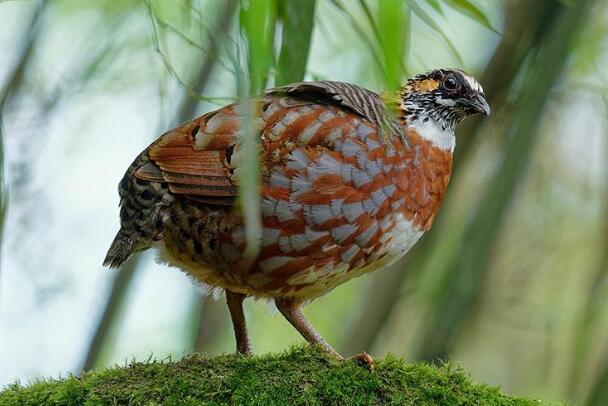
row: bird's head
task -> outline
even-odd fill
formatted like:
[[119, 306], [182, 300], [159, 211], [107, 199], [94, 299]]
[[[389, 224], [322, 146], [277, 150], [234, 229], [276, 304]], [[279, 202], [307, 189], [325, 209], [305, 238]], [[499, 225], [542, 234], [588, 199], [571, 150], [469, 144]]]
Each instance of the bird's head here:
[[490, 107], [487, 102], [482, 88], [478, 81], [466, 72], [456, 69], [435, 69], [412, 78], [403, 86], [400, 98], [401, 113], [408, 122], [419, 120], [432, 120], [445, 129], [452, 129], [465, 118], [474, 114], [490, 115]]

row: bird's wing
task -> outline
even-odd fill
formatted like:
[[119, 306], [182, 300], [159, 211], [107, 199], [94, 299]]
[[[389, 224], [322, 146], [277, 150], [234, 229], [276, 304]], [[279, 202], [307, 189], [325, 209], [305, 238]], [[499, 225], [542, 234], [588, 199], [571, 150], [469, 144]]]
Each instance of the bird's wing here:
[[[246, 120], [239, 113], [243, 107], [235, 103], [204, 115], [165, 133], [145, 150], [147, 160], [133, 172], [135, 177], [147, 181], [166, 183], [172, 193], [182, 195], [201, 202], [219, 205], [232, 205], [237, 194], [242, 161], [243, 151], [240, 144], [239, 129], [242, 122], [249, 122], [260, 141], [264, 170], [268, 170], [279, 161], [286, 159], [287, 152], [286, 145], [298, 145], [313, 146], [322, 142], [335, 121], [324, 123], [315, 133], [319, 137], [313, 137], [305, 131], [308, 125], [315, 123], [323, 111], [327, 109], [329, 102], [323, 103], [306, 98], [268, 93], [264, 98], [253, 99], [251, 105], [252, 113]], [[344, 109], [346, 115], [354, 115], [349, 111]], [[302, 135], [309, 136], [304, 142]], [[341, 105], [337, 100], [332, 104]]]
[[[253, 112], [250, 122], [259, 137], [262, 151], [263, 171], [270, 172], [274, 166], [284, 166], [298, 146], [308, 148], [327, 144], [333, 130], [344, 130], [340, 134], [346, 134], [351, 117], [358, 116], [374, 128], [380, 128], [383, 104], [378, 94], [354, 85], [339, 82], [317, 81], [298, 83], [267, 91], [264, 98], [254, 99], [252, 104]], [[233, 104], [202, 116], [164, 134], [145, 151], [149, 160], [133, 173], [139, 179], [166, 183], [172, 193], [183, 195], [202, 202], [220, 205], [232, 205], [237, 194], [242, 156], [238, 133], [242, 118], [239, 114], [241, 106]]]
[[232, 205], [237, 192], [237, 187], [234, 177], [234, 169], [231, 165], [231, 155], [236, 143], [239, 119], [236, 113], [236, 105], [231, 105], [202, 116], [164, 134], [146, 150], [149, 160], [135, 171], [134, 175], [139, 179], [166, 183], [172, 193], [185, 195], [196, 200], [219, 205]]
[[352, 111], [386, 131], [387, 136], [402, 136], [402, 130], [393, 113], [385, 104], [379, 94], [368, 89], [348, 83], [333, 81], [311, 81], [296, 83], [273, 89], [268, 90], [266, 94], [285, 94], [290, 96], [314, 101], [319, 103], [323, 103], [341, 106]]
[[379, 119], [382, 115], [383, 103], [379, 95], [372, 91], [353, 84], [333, 81], [311, 81], [296, 83], [273, 89], [268, 90], [266, 94], [283, 94], [295, 97], [309, 100], [321, 103], [337, 105], [345, 107], [375, 123], [379, 123]]

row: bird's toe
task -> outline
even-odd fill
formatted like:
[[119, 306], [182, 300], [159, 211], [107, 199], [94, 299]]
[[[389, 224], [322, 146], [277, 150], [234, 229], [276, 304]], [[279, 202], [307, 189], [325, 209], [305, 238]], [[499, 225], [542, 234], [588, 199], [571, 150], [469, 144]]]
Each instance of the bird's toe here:
[[365, 352], [363, 352], [356, 355], [351, 358], [354, 361], [358, 364], [364, 367], [373, 372], [374, 370], [374, 361], [373, 357], [369, 354]]

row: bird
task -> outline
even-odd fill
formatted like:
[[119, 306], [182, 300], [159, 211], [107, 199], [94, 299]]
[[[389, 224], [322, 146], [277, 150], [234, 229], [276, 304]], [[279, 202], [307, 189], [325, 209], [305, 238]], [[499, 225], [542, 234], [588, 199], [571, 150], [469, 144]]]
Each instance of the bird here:
[[[343, 359], [304, 317], [301, 307], [353, 278], [384, 268], [404, 256], [432, 225], [446, 193], [452, 169], [456, 125], [471, 114], [491, 114], [482, 86], [473, 76], [460, 69], [437, 68], [411, 77], [397, 91], [380, 94], [353, 84], [326, 80], [295, 83], [267, 90], [263, 94], [214, 110], [164, 133], [136, 157], [119, 183], [120, 225], [103, 265], [119, 269], [133, 253], [154, 247], [161, 262], [181, 269], [198, 283], [224, 290], [235, 334], [237, 352], [246, 356], [253, 352], [242, 304], [246, 297], [271, 300], [282, 315], [309, 343], [315, 344], [337, 358]], [[259, 185], [261, 230], [257, 239], [258, 251], [254, 258], [246, 258], [247, 234], [238, 190], [244, 173], [243, 160], [247, 152], [242, 143], [247, 133], [256, 138], [260, 167]]]

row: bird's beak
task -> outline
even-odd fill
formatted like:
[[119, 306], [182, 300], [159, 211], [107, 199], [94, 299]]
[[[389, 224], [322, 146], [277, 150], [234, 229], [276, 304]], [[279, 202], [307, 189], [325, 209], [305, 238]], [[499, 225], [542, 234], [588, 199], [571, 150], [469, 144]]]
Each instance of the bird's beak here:
[[480, 113], [489, 116], [491, 112], [491, 109], [485, 98], [485, 96], [481, 93], [477, 93], [469, 98], [463, 98], [458, 100], [461, 104], [465, 106], [475, 113]]

